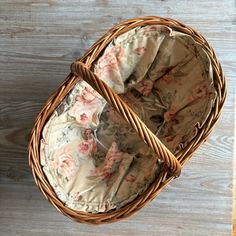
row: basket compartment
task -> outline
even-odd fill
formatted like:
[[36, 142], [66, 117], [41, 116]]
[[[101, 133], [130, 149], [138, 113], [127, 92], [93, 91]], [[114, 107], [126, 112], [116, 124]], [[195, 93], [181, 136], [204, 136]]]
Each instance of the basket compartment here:
[[[45, 125], [43, 129], [40, 145], [40, 160], [43, 170], [59, 199], [72, 209], [87, 212], [105, 212], [115, 208], [119, 209], [133, 200], [147, 189], [159, 173], [162, 163], [156, 156], [145, 144], [136, 133], [114, 110], [105, 100], [84, 81], [79, 81], [57, 108]], [[197, 135], [197, 128], [202, 126], [210, 113], [216, 96], [213, 80], [212, 66], [208, 56], [201, 46], [190, 36], [173, 30], [167, 26], [153, 25], [133, 29], [121, 35], [110, 43], [99, 58], [93, 64], [94, 73], [122, 97], [137, 113], [144, 122], [172, 153], [177, 154]]]

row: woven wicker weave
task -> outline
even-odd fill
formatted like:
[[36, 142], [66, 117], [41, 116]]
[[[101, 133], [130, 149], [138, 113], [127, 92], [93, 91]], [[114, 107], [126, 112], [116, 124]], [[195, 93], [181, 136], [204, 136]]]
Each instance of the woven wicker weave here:
[[[182, 167], [187, 160], [191, 157], [193, 153], [206, 139], [214, 126], [220, 115], [226, 95], [226, 91], [225, 78], [220, 63], [219, 63], [213, 50], [202, 36], [191, 28], [177, 21], [172, 19], [152, 16], [148, 17], [131, 19], [115, 26], [109, 31], [85, 53], [83, 57], [71, 65], [71, 72], [55, 93], [50, 97], [38, 116], [33, 127], [29, 144], [29, 163], [36, 183], [48, 200], [61, 212], [65, 215], [79, 222], [84, 223], [97, 224], [113, 222], [129, 217], [157, 196], [163, 189], [174, 177], [179, 176]], [[130, 203], [120, 209], [96, 214], [76, 211], [64, 206], [64, 205], [57, 197], [44, 174], [41, 167], [39, 157], [39, 146], [42, 130], [46, 121], [50, 118], [51, 114], [68, 93], [80, 79], [84, 79], [88, 83], [104, 97], [124, 118], [137, 132], [145, 142], [166, 164], [156, 179], [148, 188], [145, 192]], [[192, 36], [196, 42], [198, 42], [207, 53], [212, 63], [214, 84], [217, 94], [214, 106], [208, 118], [202, 127], [198, 129], [196, 137], [175, 157], [145, 125], [131, 108], [103, 82], [89, 70], [93, 62], [98, 59], [101, 53], [112, 40], [118, 36], [138, 26], [153, 25], [157, 24], [165, 25], [175, 30]]]

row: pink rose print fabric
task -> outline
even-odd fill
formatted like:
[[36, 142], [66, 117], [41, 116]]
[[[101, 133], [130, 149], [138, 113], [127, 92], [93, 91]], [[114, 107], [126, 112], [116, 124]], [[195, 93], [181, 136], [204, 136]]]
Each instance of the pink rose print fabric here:
[[119, 66], [124, 55], [124, 49], [119, 45], [120, 46], [112, 47], [112, 49], [106, 52], [102, 58], [101, 57], [99, 61], [98, 60], [96, 73], [99, 77], [106, 77], [106, 79], [108, 74], [109, 76], [112, 72], [117, 71], [119, 72]]
[[107, 153], [104, 161], [104, 165], [100, 168], [95, 169], [92, 173], [95, 175], [99, 176], [103, 179], [107, 179], [112, 177], [115, 171], [114, 166], [115, 165], [121, 161], [123, 157], [124, 156], [122, 152], [120, 152], [116, 143], [114, 142], [113, 142], [110, 148]]
[[[42, 134], [40, 148], [40, 161], [44, 172], [59, 199], [69, 208], [80, 211], [96, 213], [118, 209], [131, 202], [149, 188], [160, 172], [163, 165], [158, 156], [150, 150], [137, 134], [115, 110], [93, 89], [86, 82], [81, 79], [67, 95], [56, 109], [44, 127]], [[93, 72], [119, 95], [134, 110], [150, 129], [172, 153], [176, 154], [193, 140], [197, 132], [197, 128], [204, 124], [214, 103], [216, 94], [214, 88], [211, 62], [207, 55], [200, 45], [187, 35], [162, 25], [150, 25], [143, 27], [138, 27], [120, 35], [109, 44], [92, 66]]]
[[74, 158], [70, 155], [68, 151], [65, 150], [65, 151], [58, 156], [54, 163], [54, 167], [58, 173], [60, 175], [66, 178], [68, 181], [72, 179], [76, 174], [76, 166]]
[[81, 91], [81, 95], [77, 96], [75, 104], [72, 106], [68, 113], [71, 116], [75, 118], [78, 123], [85, 126], [90, 123], [92, 122], [97, 123], [98, 101], [96, 95], [98, 94], [92, 89], [88, 89], [90, 88], [86, 87]]

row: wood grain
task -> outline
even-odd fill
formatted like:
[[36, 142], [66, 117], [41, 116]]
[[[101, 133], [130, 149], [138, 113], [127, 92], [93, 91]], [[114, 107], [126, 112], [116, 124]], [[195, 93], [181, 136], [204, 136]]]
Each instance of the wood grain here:
[[[233, 0], [217, 1], [212, 0], [192, 2], [186, 0], [178, 1], [170, 0], [158, 1], [152, 0], [148, 1], [100, 0], [96, 1], [30, 0], [16, 1], [0, 0], [0, 235], [140, 235], [232, 235], [232, 218], [233, 198], [232, 194], [233, 174], [233, 155], [235, 104], [236, 56], [236, 7]], [[97, 226], [90, 226], [77, 224], [61, 215], [47, 202], [34, 184], [28, 164], [26, 148], [30, 129], [36, 116], [44, 102], [63, 80], [69, 71], [69, 67], [72, 61], [83, 55], [87, 48], [106, 32], [109, 28], [123, 19], [145, 15], [158, 15], [177, 19], [193, 27], [203, 34], [214, 48], [226, 74], [228, 85], [228, 96], [221, 119], [208, 140], [195, 154], [192, 160], [186, 165], [180, 178], [173, 181], [159, 197], [154, 200], [131, 219], [113, 224]]]

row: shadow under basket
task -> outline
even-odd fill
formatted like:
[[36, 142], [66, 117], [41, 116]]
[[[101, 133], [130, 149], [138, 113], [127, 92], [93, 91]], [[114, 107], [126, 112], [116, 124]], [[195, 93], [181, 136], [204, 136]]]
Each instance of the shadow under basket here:
[[191, 28], [175, 20], [152, 16], [148, 17], [131, 19], [115, 26], [110, 30], [88, 50], [82, 58], [74, 62], [71, 66], [71, 72], [57, 90], [48, 100], [36, 119], [29, 144], [29, 163], [36, 183], [50, 203], [66, 216], [80, 223], [99, 224], [119, 221], [132, 215], [156, 197], [172, 179], [179, 176], [183, 165], [192, 155], [195, 150], [205, 141], [219, 117], [226, 97], [226, 88], [224, 74], [214, 52], [202, 35]]

